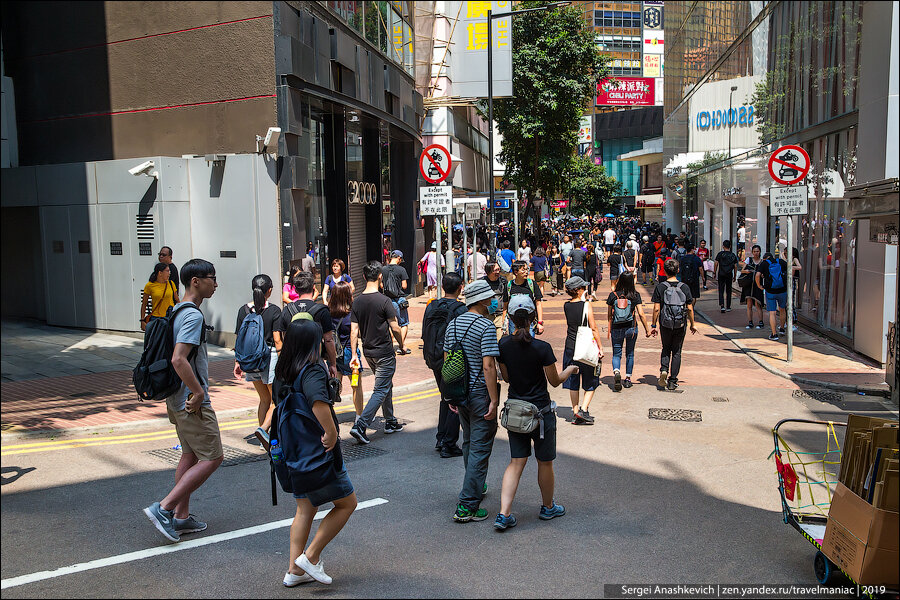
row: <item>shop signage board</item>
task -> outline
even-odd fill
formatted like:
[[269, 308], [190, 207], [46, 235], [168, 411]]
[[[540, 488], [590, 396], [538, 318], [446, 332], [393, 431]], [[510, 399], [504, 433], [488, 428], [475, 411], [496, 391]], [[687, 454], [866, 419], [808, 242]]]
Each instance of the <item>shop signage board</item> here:
[[561, 209], [563, 208], [567, 208], [569, 201], [567, 200], [561, 200], [557, 201], [554, 201], [549, 204], [553, 208]]
[[438, 144], [432, 144], [424, 149], [420, 157], [419, 164], [419, 169], [423, 178], [430, 183], [434, 184], [438, 184], [444, 181], [448, 176], [451, 170], [452, 165], [452, 161], [450, 153], [446, 148]]
[[769, 203], [770, 215], [774, 217], [782, 216], [801, 215], [807, 214], [808, 210], [808, 186], [804, 185], [802, 186], [774, 187], [769, 188]]
[[645, 54], [643, 58], [643, 76], [651, 78], [659, 78], [662, 72], [661, 69], [662, 67], [663, 55], [655, 54]]
[[644, 29], [643, 38], [643, 50], [644, 54], [665, 54], [664, 39], [664, 31], [660, 30], [657, 31]]
[[643, 25], [645, 30], [662, 30], [664, 22], [663, 19], [663, 2], [643, 2]]
[[434, 186], [424, 186], [419, 188], [420, 204], [420, 216], [442, 216], [452, 214], [452, 185], [436, 185]]
[[592, 142], [592, 118], [589, 116], [585, 116], [580, 119], [578, 138], [578, 144], [588, 144]]
[[450, 67], [454, 96], [487, 98], [487, 60], [488, 44], [492, 46], [493, 68], [493, 97], [512, 97], [512, 20], [510, 16], [493, 19], [491, 35], [492, 39], [488, 39], [487, 11], [492, 10], [494, 15], [509, 13], [513, 2], [500, 0], [486, 1], [457, 1], [445, 2], [445, 14], [457, 19], [451, 37]]
[[617, 77], [605, 79], [598, 83], [596, 102], [596, 106], [653, 106], [655, 102], [655, 80], [651, 78], [639, 78]]
[[787, 145], [779, 148], [771, 154], [768, 164], [768, 170], [773, 180], [785, 186], [791, 186], [803, 180], [809, 172], [811, 163], [808, 153], [798, 145]]

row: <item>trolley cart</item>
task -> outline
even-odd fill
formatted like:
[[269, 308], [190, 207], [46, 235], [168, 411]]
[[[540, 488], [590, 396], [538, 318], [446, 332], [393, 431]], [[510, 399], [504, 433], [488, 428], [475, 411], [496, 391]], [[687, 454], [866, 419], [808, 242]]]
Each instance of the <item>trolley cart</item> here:
[[[821, 550], [834, 488], [837, 482], [841, 459], [841, 443], [836, 432], [836, 427], [846, 428], [846, 423], [800, 419], [783, 419], [777, 423], [773, 429], [774, 449], [769, 458], [774, 457], [776, 462], [784, 523], [789, 524], [817, 549], [813, 563], [816, 579], [822, 584], [827, 584], [835, 575], [836, 571], [843, 573], [849, 581], [856, 585], [861, 597], [876, 597], [829, 559]], [[800, 424], [820, 427], [824, 437], [824, 449], [816, 451], [799, 451], [792, 449], [779, 430], [786, 424]], [[897, 590], [885, 590], [877, 595], [897, 598]], [[804, 428], [803, 434], [815, 433], [815, 429]]]

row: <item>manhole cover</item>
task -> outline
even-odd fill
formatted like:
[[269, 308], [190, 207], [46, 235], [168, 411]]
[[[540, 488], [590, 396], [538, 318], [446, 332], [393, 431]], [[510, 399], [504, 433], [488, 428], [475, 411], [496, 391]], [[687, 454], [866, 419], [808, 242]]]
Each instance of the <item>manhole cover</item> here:
[[793, 398], [808, 399], [812, 399], [828, 403], [839, 403], [844, 401], [843, 394], [838, 392], [832, 392], [820, 390], [794, 390], [792, 394]]
[[381, 448], [368, 445], [364, 445], [351, 443], [349, 444], [342, 444], [341, 450], [344, 461], [353, 461], [382, 455], [387, 453], [388, 451]]
[[713, 402], [717, 402], [720, 403], [727, 402], [729, 401], [727, 397], [714, 397], [712, 398]]
[[655, 408], [650, 408], [648, 418], [653, 419], [670, 421], [691, 422], [702, 422], [701, 411], [697, 410], [683, 409]]
[[[225, 445], [223, 445], [224, 455], [223, 467], [262, 461], [267, 461], [267, 455], [261, 451], [250, 452]], [[146, 453], [172, 465], [177, 465], [182, 455], [181, 448], [176, 449], [168, 446], [168, 448], [145, 451], [145, 455]]]

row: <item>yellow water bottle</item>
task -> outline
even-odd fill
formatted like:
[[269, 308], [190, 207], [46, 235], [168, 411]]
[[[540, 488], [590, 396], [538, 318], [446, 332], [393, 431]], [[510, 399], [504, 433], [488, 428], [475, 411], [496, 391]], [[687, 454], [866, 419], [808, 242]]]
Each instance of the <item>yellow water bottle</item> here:
[[355, 366], [352, 370], [351, 381], [351, 387], [357, 387], [359, 382], [359, 367]]

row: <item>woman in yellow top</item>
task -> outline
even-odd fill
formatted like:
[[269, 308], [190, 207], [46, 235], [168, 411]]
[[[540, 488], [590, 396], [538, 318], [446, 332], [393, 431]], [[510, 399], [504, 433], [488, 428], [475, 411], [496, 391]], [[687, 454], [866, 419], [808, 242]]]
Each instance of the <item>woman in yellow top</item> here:
[[[169, 280], [170, 273], [168, 264], [162, 263], [157, 263], [143, 291], [140, 312], [140, 320], [142, 332], [146, 329], [146, 325], [154, 318], [160, 318], [165, 316], [168, 309], [179, 302], [177, 291], [173, 282]], [[147, 312], [148, 302], [151, 302], [152, 311], [148, 316]]]

